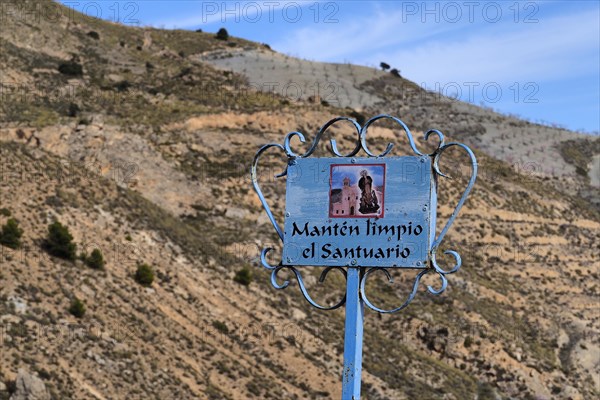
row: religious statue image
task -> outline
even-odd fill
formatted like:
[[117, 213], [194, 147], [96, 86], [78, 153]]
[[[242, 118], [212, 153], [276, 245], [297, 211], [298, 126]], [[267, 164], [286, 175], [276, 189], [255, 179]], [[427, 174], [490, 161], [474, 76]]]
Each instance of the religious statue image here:
[[366, 170], [362, 170], [360, 173], [361, 178], [359, 179], [358, 185], [361, 191], [361, 195], [359, 211], [363, 214], [368, 214], [377, 213], [380, 207], [378, 203], [377, 197], [373, 188], [373, 180]]
[[385, 165], [381, 164], [345, 165], [336, 164], [331, 166], [330, 189], [330, 199], [329, 216], [335, 218], [355, 218], [360, 217], [369, 218], [374, 217], [379, 218], [383, 218], [383, 209], [385, 178]]

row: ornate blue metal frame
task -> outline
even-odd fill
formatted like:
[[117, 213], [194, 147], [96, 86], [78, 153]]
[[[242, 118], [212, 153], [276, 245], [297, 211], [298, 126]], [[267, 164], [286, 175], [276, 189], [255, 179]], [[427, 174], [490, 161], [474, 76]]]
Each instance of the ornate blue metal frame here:
[[[291, 141], [295, 136], [303, 143], [307, 140], [301, 132], [294, 131], [287, 134], [283, 144], [275, 143], [266, 144], [259, 149], [254, 158], [251, 170], [251, 177], [254, 188], [275, 230], [283, 243], [283, 232], [276, 220], [259, 186], [257, 170], [258, 163], [262, 154], [271, 148], [275, 148], [283, 151], [288, 158], [288, 165], [294, 163], [294, 159], [310, 157], [316, 149], [322, 137], [330, 127], [341, 121], [346, 121], [352, 124], [356, 130], [356, 146], [349, 154], [341, 154], [338, 150], [335, 139], [330, 139], [330, 152], [336, 157], [353, 157], [363, 150], [369, 158], [382, 158], [388, 156], [394, 147], [394, 143], [389, 143], [384, 151], [380, 154], [374, 154], [369, 148], [366, 140], [368, 129], [374, 122], [384, 119], [396, 122], [403, 130], [413, 153], [418, 156], [430, 156], [433, 160], [433, 171], [436, 190], [438, 177], [451, 178], [440, 170], [439, 164], [441, 156], [447, 148], [456, 147], [465, 150], [471, 161], [471, 175], [468, 183], [456, 207], [440, 233], [435, 239], [432, 244], [429, 256], [429, 266], [418, 273], [415, 279], [412, 290], [403, 304], [396, 308], [390, 309], [382, 309], [373, 304], [369, 299], [366, 292], [366, 284], [368, 279], [375, 271], [380, 270], [385, 274], [391, 284], [393, 280], [386, 268], [361, 268], [359, 287], [360, 298], [372, 310], [382, 313], [393, 313], [401, 310], [408, 306], [417, 293], [420, 281], [426, 274], [433, 273], [438, 275], [441, 281], [441, 286], [438, 290], [431, 286], [427, 287], [428, 291], [434, 295], [439, 295], [447, 289], [448, 281], [446, 275], [453, 274], [461, 267], [462, 261], [458, 252], [454, 250], [445, 250], [443, 254], [448, 254], [454, 257], [455, 263], [450, 269], [443, 269], [436, 260], [436, 255], [445, 236], [458, 214], [474, 185], [476, 178], [478, 165], [475, 156], [469, 147], [461, 143], [454, 142], [446, 143], [444, 135], [438, 130], [432, 129], [424, 133], [425, 142], [433, 135], [437, 136], [439, 140], [438, 146], [432, 153], [424, 154], [417, 149], [413, 136], [406, 124], [401, 120], [393, 116], [382, 114], [369, 119], [362, 127], [356, 120], [346, 117], [338, 117], [331, 120], [320, 128], [309, 149], [303, 154], [297, 154], [291, 148]], [[311, 305], [322, 310], [332, 310], [340, 307], [346, 303], [346, 295], [337, 303], [330, 306], [323, 306], [314, 301], [307, 290], [299, 270], [293, 266], [282, 265], [281, 261], [276, 265], [270, 265], [267, 260], [267, 253], [273, 249], [269, 247], [262, 250], [261, 255], [261, 262], [264, 267], [271, 271], [271, 283], [277, 289], [284, 289], [289, 286], [289, 281], [278, 283], [277, 274], [283, 269], [288, 269], [295, 275], [302, 294]], [[339, 270], [347, 280], [348, 272], [344, 267], [327, 267], [323, 271], [318, 282], [323, 282], [331, 270]], [[276, 176], [278, 178], [286, 176], [288, 168]]]
[[[411, 292], [403, 304], [396, 308], [386, 310], [378, 307], [369, 300], [366, 291], [367, 280], [375, 271], [382, 270], [391, 284], [392, 278], [386, 267], [362, 267], [358, 266], [336, 267], [325, 267], [318, 282], [323, 282], [331, 270], [339, 270], [346, 278], [346, 289], [344, 297], [338, 302], [330, 306], [323, 306], [314, 301], [307, 290], [299, 270], [293, 266], [285, 265], [281, 261], [276, 265], [270, 265], [266, 256], [272, 248], [264, 248], [261, 253], [261, 264], [271, 272], [271, 283], [277, 289], [283, 289], [289, 286], [289, 281], [278, 283], [277, 274], [283, 269], [288, 269], [295, 275], [302, 294], [311, 305], [322, 310], [334, 310], [346, 304], [346, 314], [344, 344], [344, 368], [342, 376], [342, 399], [360, 400], [361, 383], [363, 328], [364, 305], [380, 313], [394, 313], [407, 307], [416, 295], [420, 281], [426, 274], [433, 273], [437, 274], [441, 281], [441, 286], [438, 290], [428, 285], [428, 291], [436, 296], [445, 291], [448, 283], [446, 275], [454, 273], [461, 267], [461, 256], [454, 250], [447, 250], [443, 253], [454, 256], [455, 264], [449, 269], [444, 269], [437, 264], [436, 255], [442, 241], [463, 205], [474, 185], [477, 173], [477, 161], [472, 151], [463, 144], [454, 142], [446, 143], [444, 136], [440, 131], [432, 129], [426, 132], [424, 136], [426, 142], [434, 133], [440, 141], [435, 151], [429, 154], [423, 154], [417, 148], [411, 132], [404, 122], [397, 118], [387, 115], [379, 115], [370, 119], [361, 127], [356, 120], [346, 117], [338, 117], [331, 120], [321, 127], [309, 149], [302, 155], [294, 153], [291, 148], [291, 139], [297, 137], [304, 144], [305, 138], [301, 132], [292, 132], [286, 135], [283, 145], [278, 143], [267, 144], [260, 148], [254, 158], [251, 171], [252, 183], [267, 214], [281, 241], [284, 242], [284, 235], [271, 210], [260, 188], [258, 181], [257, 166], [261, 155], [269, 149], [276, 148], [283, 151], [287, 157], [289, 165], [295, 165], [296, 159], [310, 157], [316, 149], [324, 133], [337, 122], [346, 121], [350, 122], [356, 130], [357, 135], [355, 148], [349, 154], [340, 154], [335, 139], [330, 139], [330, 152], [337, 157], [354, 157], [362, 149], [369, 158], [384, 158], [392, 151], [394, 144], [389, 142], [385, 151], [377, 155], [369, 150], [366, 137], [369, 126], [381, 119], [392, 120], [401, 126], [415, 155], [432, 157], [433, 195], [431, 229], [435, 232], [435, 216], [437, 205], [436, 198], [438, 177], [450, 178], [439, 169], [440, 158], [446, 149], [456, 146], [466, 151], [471, 161], [471, 175], [467, 186], [453, 212], [440, 233], [436, 238], [430, 237], [431, 243], [427, 268], [423, 269], [417, 274]], [[286, 176], [287, 169], [275, 177]]]

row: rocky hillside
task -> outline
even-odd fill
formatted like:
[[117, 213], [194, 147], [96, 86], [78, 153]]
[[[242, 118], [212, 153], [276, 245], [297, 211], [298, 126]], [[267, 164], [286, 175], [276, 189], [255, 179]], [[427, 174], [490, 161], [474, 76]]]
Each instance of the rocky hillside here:
[[[358, 66], [315, 63], [279, 55], [265, 46], [236, 38], [220, 41], [211, 33], [124, 27], [65, 11], [58, 21], [12, 18], [0, 28], [0, 64], [3, 86], [0, 114], [0, 227], [15, 219], [23, 232], [19, 247], [0, 246], [0, 398], [111, 399], [339, 399], [343, 346], [343, 309], [325, 313], [309, 307], [293, 285], [281, 292], [270, 287], [269, 274], [256, 263], [260, 249], [278, 241], [251, 188], [248, 173], [254, 152], [265, 142], [281, 142], [285, 133], [299, 129], [310, 139], [321, 124], [340, 114], [362, 119], [386, 111], [403, 118], [420, 138], [424, 129], [439, 128], [449, 137], [472, 144], [481, 166], [476, 186], [445, 244], [462, 252], [463, 268], [449, 279], [449, 290], [435, 298], [422, 288], [409, 308], [393, 316], [366, 312], [363, 388], [364, 399], [591, 399], [600, 396], [600, 354], [598, 302], [599, 210], [592, 202], [597, 196], [598, 139], [521, 120], [428, 93], [403, 78]], [[443, 165], [456, 179], [441, 183], [439, 218], [448, 218], [467, 178], [467, 166], [458, 158]], [[277, 216], [282, 218], [285, 180], [273, 178], [285, 165], [276, 155], [265, 160], [260, 180]], [[392, 286], [381, 277], [370, 289], [380, 304], [391, 307], [403, 301], [416, 274], [397, 271]], [[316, 270], [304, 269], [307, 285], [318, 300], [333, 303], [343, 291], [343, 279], [334, 273], [321, 284]], [[57, 221], [68, 229], [76, 246], [74, 259], [51, 255], [47, 241], [49, 225]], [[269, 81], [309, 88], [313, 76], [320, 82], [333, 82], [337, 98], [304, 90], [294, 97], [261, 84]], [[382, 124], [371, 132], [374, 150], [397, 138], [396, 128]], [[136, 272], [142, 264], [154, 270], [154, 282], [145, 285]], [[347, 146], [351, 132], [343, 127], [332, 130], [341, 147]], [[88, 260], [93, 249], [101, 251], [105, 265], [98, 269]], [[41, 6], [63, 7], [39, 0]], [[434, 278], [423, 283], [438, 286]]]

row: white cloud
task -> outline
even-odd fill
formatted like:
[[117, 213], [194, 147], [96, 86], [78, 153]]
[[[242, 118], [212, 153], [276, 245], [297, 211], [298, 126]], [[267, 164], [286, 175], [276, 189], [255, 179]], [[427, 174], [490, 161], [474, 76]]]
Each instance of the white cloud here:
[[228, 23], [226, 22], [245, 23], [270, 22], [283, 17], [281, 13], [274, 13], [288, 7], [291, 9], [289, 18], [295, 18], [294, 14], [296, 7], [309, 7], [324, 0], [311, 1], [307, 0], [299, 0], [293, 1], [287, 0], [279, 1], [267, 0], [265, 1], [253, 1], [249, 2], [237, 1], [233, 2], [213, 1], [205, 1], [199, 2], [200, 6], [200, 11], [195, 11], [192, 15], [160, 21], [156, 25], [168, 28], [189, 28], [216, 23]]
[[517, 81], [536, 81], [566, 77], [597, 71], [599, 42], [598, 35], [598, 9], [554, 17], [539, 18], [539, 24], [516, 24], [511, 19], [496, 23], [471, 24], [464, 22], [453, 24], [425, 24], [416, 19], [403, 24], [401, 12], [377, 12], [369, 16], [363, 16], [352, 23], [321, 27], [301, 28], [272, 44], [275, 49], [312, 59], [327, 61], [338, 61], [347, 60], [363, 64], [378, 65], [380, 61], [385, 61], [401, 70], [402, 74], [417, 83], [452, 82], [497, 82], [502, 84]]
[[[593, 11], [543, 20], [536, 24], [508, 31], [504, 30], [484, 33], [474, 32], [465, 40], [452, 39], [448, 40], [432, 40], [421, 46], [398, 50], [386, 56], [392, 63], [400, 68], [404, 76], [419, 82], [491, 82], [507, 83], [521, 80], [539, 81], [570, 77], [598, 70], [598, 26], [597, 13]], [[379, 58], [384, 54], [378, 53]]]
[[411, 20], [403, 24], [401, 11], [387, 12], [377, 10], [373, 15], [364, 15], [353, 18], [349, 23], [347, 19], [340, 19], [340, 23], [305, 27], [287, 33], [281, 36], [280, 40], [273, 43], [271, 47], [282, 52], [296, 54], [301, 57], [321, 61], [341, 61], [341, 59], [356, 59], [357, 55], [370, 53], [384, 47], [403, 44], [425, 39], [441, 33], [457, 29], [459, 25], [445, 25], [438, 24], [432, 27], [421, 23], [417, 20]]

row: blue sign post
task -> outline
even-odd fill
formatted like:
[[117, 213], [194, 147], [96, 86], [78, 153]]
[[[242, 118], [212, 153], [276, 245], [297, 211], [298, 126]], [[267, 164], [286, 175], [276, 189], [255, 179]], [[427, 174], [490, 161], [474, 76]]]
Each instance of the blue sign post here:
[[359, 267], [349, 267], [347, 271], [346, 304], [345, 334], [344, 339], [344, 364], [342, 378], [342, 399], [359, 399], [361, 386], [362, 356], [363, 332], [364, 304], [359, 294], [361, 271]]
[[[440, 268], [436, 260], [436, 255], [443, 239], [463, 205], [475, 182], [477, 171], [477, 161], [471, 150], [462, 143], [446, 143], [443, 134], [437, 130], [429, 130], [423, 135], [426, 142], [432, 134], [438, 137], [438, 145], [434, 152], [426, 155], [418, 150], [410, 130], [400, 119], [387, 115], [380, 115], [370, 119], [362, 126], [352, 119], [340, 116], [325, 124], [318, 132], [310, 148], [302, 155], [294, 153], [291, 148], [291, 138], [296, 137], [305, 142], [304, 134], [293, 131], [286, 136], [283, 144], [275, 143], [268, 144], [259, 149], [254, 159], [251, 172], [253, 185], [268, 216], [283, 244], [282, 259], [276, 266], [267, 262], [267, 255], [273, 248], [265, 248], [261, 253], [261, 264], [271, 272], [271, 284], [278, 289], [285, 289], [290, 281], [278, 282], [277, 275], [284, 268], [295, 275], [304, 298], [313, 306], [322, 310], [331, 310], [346, 305], [344, 348], [344, 367], [342, 377], [342, 400], [360, 399], [364, 305], [380, 313], [392, 313], [404, 309], [415, 297], [421, 277], [432, 272], [440, 277], [441, 285], [438, 289], [428, 286], [428, 291], [437, 296], [447, 288], [447, 275], [456, 272], [461, 266], [461, 257], [455, 250], [445, 250], [444, 254], [452, 255], [456, 263], [449, 269]], [[450, 146], [465, 150], [471, 161], [471, 177], [454, 211], [436, 238], [437, 184], [439, 177], [448, 177], [439, 170], [440, 157]], [[278, 224], [260, 188], [257, 167], [261, 155], [272, 147], [283, 151], [287, 158], [287, 169], [276, 177], [287, 176], [284, 230]], [[420, 270], [415, 279], [411, 293], [402, 305], [393, 309], [381, 309], [370, 301], [366, 292], [366, 282], [373, 272], [382, 271], [391, 282], [390, 268], [407, 268]], [[305, 287], [299, 267], [324, 267], [319, 281], [323, 282], [331, 270], [338, 270], [346, 277], [346, 293], [343, 299], [331, 306], [323, 306], [313, 300]], [[391, 156], [392, 142], [382, 154], [374, 154], [368, 148], [366, 137], [369, 127], [377, 120], [389, 120], [398, 124], [406, 135], [413, 155], [407, 156]], [[324, 133], [333, 125], [343, 121], [351, 123], [356, 130], [355, 148], [348, 154], [339, 153], [335, 140], [330, 138], [330, 151], [334, 157], [322, 158], [311, 158]], [[357, 156], [361, 151], [366, 155]]]

